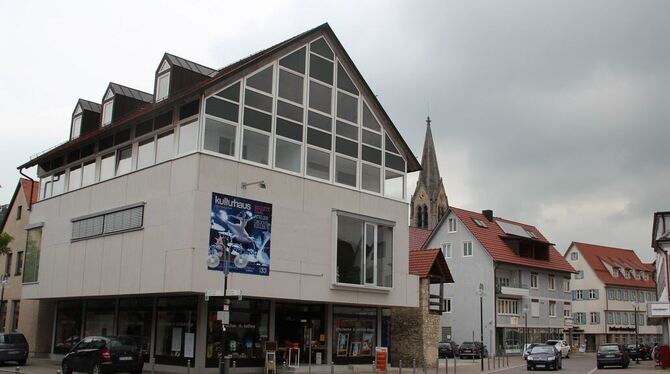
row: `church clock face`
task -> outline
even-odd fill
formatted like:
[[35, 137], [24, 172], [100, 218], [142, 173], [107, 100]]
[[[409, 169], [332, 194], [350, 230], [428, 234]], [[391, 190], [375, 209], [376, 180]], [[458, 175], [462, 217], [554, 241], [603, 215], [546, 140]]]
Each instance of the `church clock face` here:
[[425, 199], [426, 195], [425, 192], [421, 192], [419, 193], [419, 197], [421, 200]]

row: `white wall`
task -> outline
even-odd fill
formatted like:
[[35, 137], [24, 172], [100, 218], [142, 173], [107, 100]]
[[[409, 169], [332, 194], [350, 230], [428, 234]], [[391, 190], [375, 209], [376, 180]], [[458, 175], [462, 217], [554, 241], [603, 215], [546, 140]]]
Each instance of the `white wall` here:
[[[39, 202], [34, 207], [30, 222], [45, 222], [38, 283], [24, 287], [24, 297], [29, 298], [57, 298], [66, 297], [185, 292], [203, 292], [207, 289], [221, 289], [222, 273], [208, 270], [205, 264], [207, 255], [211, 193], [217, 192], [273, 203], [273, 220], [270, 277], [235, 274], [229, 279], [229, 287], [240, 289], [247, 296], [389, 306], [418, 306], [418, 278], [408, 274], [408, 230], [407, 203], [400, 202], [208, 155], [196, 153]], [[395, 222], [394, 235], [394, 286], [390, 292], [332, 289], [334, 210], [341, 210]], [[75, 242], [70, 242], [72, 218], [145, 201], [144, 226], [142, 230]], [[268, 189], [253, 187], [241, 191], [239, 183], [265, 180]]]

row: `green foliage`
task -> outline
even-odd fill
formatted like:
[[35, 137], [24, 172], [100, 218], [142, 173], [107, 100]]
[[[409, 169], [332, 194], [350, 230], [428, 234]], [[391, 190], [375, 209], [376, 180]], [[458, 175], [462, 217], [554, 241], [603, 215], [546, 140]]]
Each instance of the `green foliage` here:
[[14, 240], [14, 238], [6, 232], [2, 232], [1, 234], [0, 232], [0, 255], [5, 255], [9, 253], [11, 253], [11, 249], [9, 247], [10, 242]]

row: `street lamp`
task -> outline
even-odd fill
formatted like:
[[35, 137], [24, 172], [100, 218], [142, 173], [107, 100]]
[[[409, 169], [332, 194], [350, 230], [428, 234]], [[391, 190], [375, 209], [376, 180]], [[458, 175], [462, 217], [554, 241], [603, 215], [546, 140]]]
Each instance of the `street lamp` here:
[[[227, 290], [230, 259], [230, 250], [224, 245], [221, 258], [215, 253], [210, 254], [207, 259], [207, 264], [209, 268], [217, 268], [222, 260], [223, 262], [223, 271], [224, 275], [223, 292], [223, 311], [224, 315], [229, 313], [229, 300], [227, 297]], [[227, 374], [229, 365], [229, 358], [226, 354], [226, 325], [222, 319], [221, 323], [222, 327], [221, 341], [220, 342], [221, 350], [219, 364], [219, 374]]]
[[481, 344], [480, 351], [480, 355], [481, 371], [484, 371], [484, 359], [483, 354], [484, 356], [483, 331], [483, 305], [484, 287], [483, 283], [480, 283], [479, 286], [477, 293], [480, 299], [480, 340]]
[[639, 303], [637, 300], [632, 302], [635, 312], [635, 332], [636, 352], [636, 364], [639, 364], [639, 353], [640, 355], [639, 349], [638, 328], [638, 317]]
[[525, 351], [528, 339], [527, 333], [528, 327], [527, 318], [527, 314], [528, 310], [527, 306], [524, 306], [522, 310], [524, 314], [524, 343], [523, 350]]

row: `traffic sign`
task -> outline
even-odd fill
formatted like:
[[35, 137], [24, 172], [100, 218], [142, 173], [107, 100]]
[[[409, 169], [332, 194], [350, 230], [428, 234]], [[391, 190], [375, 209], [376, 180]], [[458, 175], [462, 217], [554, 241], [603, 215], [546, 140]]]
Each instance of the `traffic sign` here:
[[237, 289], [228, 289], [225, 295], [223, 290], [206, 290], [205, 295], [205, 301], [208, 301], [210, 297], [220, 297], [229, 296], [238, 297], [242, 295], [241, 290]]

